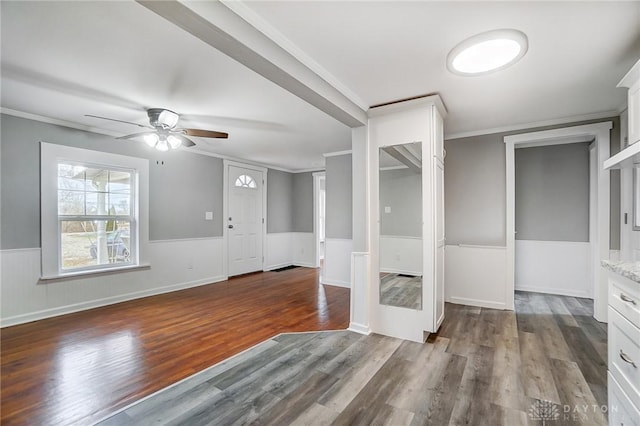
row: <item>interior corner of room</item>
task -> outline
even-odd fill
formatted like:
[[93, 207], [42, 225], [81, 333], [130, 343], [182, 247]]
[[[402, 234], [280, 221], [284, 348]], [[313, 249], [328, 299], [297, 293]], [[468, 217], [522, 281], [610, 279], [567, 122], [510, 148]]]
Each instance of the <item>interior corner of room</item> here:
[[[161, 398], [177, 398], [183, 411], [157, 421], [190, 423], [200, 408], [220, 422], [341, 423], [379, 421], [469, 423], [484, 410], [512, 425], [532, 420], [529, 405], [548, 401], [558, 407], [619, 404], [620, 411], [597, 414], [595, 424], [640, 419], [638, 376], [640, 324], [640, 2], [439, 3], [435, 2], [168, 2], [1, 2], [0, 217], [0, 315], [3, 361], [2, 421], [24, 423], [144, 422]], [[387, 369], [397, 372], [388, 388], [410, 381], [405, 391], [370, 398]], [[195, 389], [202, 380], [211, 380], [212, 398], [176, 396], [183, 389]], [[71, 392], [66, 376], [72, 364], [88, 374]], [[76, 393], [93, 389], [99, 377], [106, 383], [94, 402]], [[267, 377], [263, 387], [244, 387], [258, 370]], [[430, 394], [444, 385], [449, 393], [441, 405]], [[44, 397], [49, 373], [56, 395], [49, 404]], [[490, 47], [499, 47], [492, 60], [473, 60]], [[361, 365], [341, 364], [352, 352], [362, 359]], [[99, 369], [117, 361], [123, 370], [112, 374]], [[407, 364], [429, 375], [411, 377]], [[21, 391], [29, 379], [32, 393]], [[295, 385], [293, 372], [305, 380]]]

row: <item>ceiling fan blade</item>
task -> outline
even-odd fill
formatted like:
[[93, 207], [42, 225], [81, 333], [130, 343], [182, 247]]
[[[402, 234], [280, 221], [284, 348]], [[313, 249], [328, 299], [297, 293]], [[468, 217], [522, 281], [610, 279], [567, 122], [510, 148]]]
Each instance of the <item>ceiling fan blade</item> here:
[[178, 135], [178, 136], [182, 141], [182, 145], [185, 147], [189, 147], [196, 146], [196, 145], [193, 141], [182, 135]]
[[212, 138], [221, 138], [225, 139], [228, 138], [228, 133], [207, 130], [195, 129], [182, 129], [184, 133], [189, 136], [199, 137]]
[[144, 128], [150, 128], [149, 126], [143, 125], [140, 124], [127, 121], [115, 119], [104, 117], [94, 115], [86, 114], [84, 115], [87, 117], [97, 118], [99, 119], [111, 121], [124, 123], [133, 125]]
[[150, 134], [157, 133], [155, 132], [152, 131], [148, 132], [144, 132], [131, 134], [115, 138], [120, 140], [125, 139], [132, 139], [132, 138], [144, 136]]

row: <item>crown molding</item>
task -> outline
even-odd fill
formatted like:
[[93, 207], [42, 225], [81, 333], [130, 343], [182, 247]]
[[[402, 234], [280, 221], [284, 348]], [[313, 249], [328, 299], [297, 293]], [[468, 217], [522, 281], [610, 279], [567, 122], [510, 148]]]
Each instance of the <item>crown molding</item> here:
[[323, 157], [327, 158], [328, 157], [333, 157], [337, 156], [350, 155], [352, 154], [352, 150], [343, 150], [345, 151], [341, 151], [326, 153], [323, 154]]
[[573, 116], [556, 119], [533, 122], [524, 123], [501, 127], [449, 134], [445, 134], [445, 140], [450, 140], [469, 137], [491, 134], [508, 132], [529, 129], [533, 129], [541, 127], [572, 123], [590, 120], [609, 118], [620, 115], [617, 110], [611, 110], [602, 112]]
[[[48, 117], [7, 108], [0, 106], [0, 113], [15, 117], [27, 119], [35, 121], [74, 129], [114, 137], [122, 136], [125, 134], [105, 130], [68, 121]], [[183, 147], [184, 152], [192, 153], [226, 160], [241, 162], [245, 164], [262, 167], [294, 174], [312, 171], [325, 170], [319, 167], [310, 169], [298, 170], [289, 169], [265, 163], [257, 162], [235, 157], [212, 153], [201, 149], [194, 148], [184, 149]]]
[[92, 126], [88, 126], [64, 120], [52, 118], [36, 114], [29, 113], [8, 108], [0, 107], [0, 113], [16, 117], [23, 118], [44, 123], [66, 127], [114, 137], [124, 136], [122, 134], [117, 132], [109, 131], [98, 128]]

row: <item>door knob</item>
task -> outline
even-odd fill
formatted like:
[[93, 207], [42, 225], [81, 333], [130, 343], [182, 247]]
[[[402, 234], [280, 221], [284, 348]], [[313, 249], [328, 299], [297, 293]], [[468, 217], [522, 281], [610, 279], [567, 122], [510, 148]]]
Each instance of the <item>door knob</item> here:
[[234, 227], [234, 226], [230, 224], [229, 226], [228, 224], [228, 228], [230, 229], [233, 229]]

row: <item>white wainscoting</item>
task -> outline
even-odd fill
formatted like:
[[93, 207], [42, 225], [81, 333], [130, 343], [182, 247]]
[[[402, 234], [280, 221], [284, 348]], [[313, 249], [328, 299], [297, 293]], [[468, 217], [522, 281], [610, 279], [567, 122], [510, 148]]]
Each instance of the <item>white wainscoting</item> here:
[[422, 239], [418, 237], [394, 236], [380, 235], [380, 272], [395, 273], [422, 276]]
[[369, 319], [369, 291], [370, 287], [369, 272], [369, 252], [353, 252], [351, 259], [351, 286], [350, 321], [349, 330], [363, 334], [370, 334]]
[[266, 236], [266, 249], [264, 270], [267, 271], [284, 267], [289, 266], [293, 264], [292, 256], [293, 250], [293, 244], [292, 233], [288, 232], [284, 232], [280, 233], [268, 233]]
[[351, 239], [343, 239], [325, 238], [325, 254], [322, 283], [349, 288], [351, 285], [351, 258], [353, 243]]
[[297, 266], [311, 267], [315, 267], [315, 247], [314, 234], [305, 232], [292, 232], [292, 243], [293, 252], [292, 254], [293, 264]]
[[315, 246], [313, 233], [299, 232], [284, 232], [280, 233], [273, 233], [267, 234], [265, 260], [264, 270], [267, 271], [292, 265], [308, 267], [315, 267], [314, 262], [314, 254]]
[[460, 304], [499, 309], [513, 309], [513, 294], [507, 294], [506, 287], [507, 283], [506, 276], [507, 269], [506, 258], [506, 247], [490, 246], [458, 245], [447, 245], [445, 249], [445, 301]]
[[515, 289], [519, 290], [579, 297], [593, 298], [593, 290], [590, 283], [590, 242], [585, 242], [515, 240]]
[[169, 292], [225, 280], [223, 273], [223, 238], [212, 238], [158, 241], [151, 241], [149, 245], [150, 267], [130, 271], [45, 281], [40, 281], [40, 248], [11, 250], [0, 251], [1, 277], [1, 306], [2, 314], [1, 323], [3, 327], [32, 321], [157, 294]]

